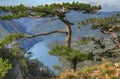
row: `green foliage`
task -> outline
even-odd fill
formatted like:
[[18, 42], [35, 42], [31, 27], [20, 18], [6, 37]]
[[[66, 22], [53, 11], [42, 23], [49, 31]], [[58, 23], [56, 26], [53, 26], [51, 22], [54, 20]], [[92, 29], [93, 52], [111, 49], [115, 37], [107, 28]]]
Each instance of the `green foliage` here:
[[97, 79], [98, 77], [98, 75], [95, 75], [91, 78], [93, 79]]
[[23, 56], [24, 58], [24, 53], [25, 51], [17, 46], [12, 46], [9, 48], [5, 47], [10, 44], [14, 41], [18, 40], [23, 37], [25, 37], [25, 35], [23, 34], [21, 34], [17, 32], [16, 33], [10, 34], [5, 36], [0, 42], [0, 57], [2, 57], [4, 59], [8, 59], [8, 60], [12, 65], [14, 68], [15, 64], [17, 64], [21, 62], [23, 65], [23, 58], [24, 60]]
[[33, 54], [32, 52], [27, 52], [27, 57], [30, 58], [34, 55]]
[[25, 58], [24, 57], [24, 53], [25, 51], [17, 46], [12, 46], [9, 48], [5, 47], [13, 41], [19, 40], [21, 38], [26, 36], [22, 34], [21, 34], [17, 32], [17, 33], [10, 34], [4, 37], [0, 42], [0, 56], [4, 61], [5, 59], [7, 63], [8, 62], [12, 65], [11, 70], [17, 65], [20, 64], [21, 68], [26, 66]]
[[115, 70], [113, 69], [108, 69], [104, 71], [106, 72], [105, 73], [109, 75], [115, 73]]
[[15, 6], [0, 6], [0, 11], [5, 11], [12, 12], [14, 14], [22, 13], [23, 11], [27, 9], [27, 7], [26, 7], [22, 4]]
[[11, 14], [4, 16], [0, 16], [0, 19], [3, 20], [8, 19], [9, 20], [13, 18], [18, 18], [27, 16], [29, 13], [30, 12], [24, 11], [28, 8], [21, 4], [20, 5], [14, 6], [0, 6], [0, 11], [4, 11], [11, 12]]
[[94, 41], [94, 38], [90, 37], [82, 37], [84, 38], [80, 39], [81, 40], [76, 43], [80, 45], [86, 44], [91, 41]]
[[85, 25], [92, 24], [92, 27], [90, 28], [95, 29], [100, 29], [106, 31], [111, 28], [116, 26], [116, 28], [112, 29], [115, 31], [120, 31], [120, 27], [117, 27], [120, 23], [120, 14], [115, 14], [117, 15], [113, 15], [109, 17], [101, 18], [91, 18], [84, 21], [79, 22], [78, 24], [81, 25]]
[[53, 68], [55, 70], [60, 70], [61, 69], [59, 65], [54, 65]]
[[100, 40], [94, 40], [95, 47], [94, 48], [98, 49], [99, 48], [105, 49], [103, 48], [105, 48], [105, 44], [103, 44], [103, 40], [102, 39]]
[[16, 33], [5, 35], [7, 36], [3, 37], [5, 38], [0, 41], [0, 48], [5, 46], [6, 45], [10, 44], [11, 42], [21, 39], [19, 38], [27, 37], [25, 35], [17, 32]]
[[78, 26], [78, 29], [80, 29], [80, 26]]
[[[49, 68], [45, 66], [37, 59], [32, 59], [26, 63], [28, 63], [28, 71], [29, 69], [28, 77], [29, 75], [33, 76], [33, 78], [38, 79], [42, 79], [47, 78], [48, 79], [55, 74], [51, 73], [49, 69], [47, 69]], [[32, 79], [32, 78], [28, 78], [31, 79]]]
[[57, 56], [65, 56], [67, 60], [71, 61], [69, 60], [73, 59], [77, 57], [77, 61], [81, 61], [85, 60], [89, 58], [89, 54], [85, 52], [82, 52], [76, 49], [70, 48], [69, 48], [66, 46], [57, 46], [57, 47], [52, 49], [49, 53], [52, 55]]
[[65, 10], [65, 11], [70, 10], [76, 10], [83, 11], [88, 13], [93, 11], [97, 11], [97, 10], [101, 9], [101, 6], [92, 6], [89, 4], [82, 3], [76, 2], [70, 3], [66, 2], [68, 3], [61, 3], [63, 4], [55, 3], [49, 5], [45, 4], [47, 5], [42, 5], [37, 7], [33, 7], [38, 11], [43, 10], [44, 9], [50, 11], [55, 11], [64, 6]]
[[85, 73], [97, 70], [97, 67], [95, 66], [91, 67], [89, 67], [84, 69], [83, 72], [85, 72]]
[[[49, 4], [41, 5], [40, 5], [36, 7], [27, 7], [21, 4], [22, 5], [12, 6], [0, 6], [0, 11], [4, 11], [11, 12], [11, 15], [4, 16], [0, 16], [0, 19], [4, 20], [7, 19], [18, 18], [28, 16], [30, 15], [35, 16], [52, 16], [57, 15], [57, 14], [62, 7], [64, 7], [65, 11], [66, 12], [72, 10], [80, 11], [84, 13], [93, 13], [101, 9], [101, 6], [95, 6], [88, 4], [76, 2], [70, 3], [66, 2], [68, 3], [61, 3], [63, 4], [57, 3], [50, 4], [48, 5]], [[52, 13], [54, 14], [51, 14]]]
[[8, 60], [6, 58], [5, 60], [0, 57], [0, 78], [6, 77], [5, 76], [8, 72], [10, 68], [11, 70], [12, 66], [12, 65], [8, 63]]
[[22, 67], [27, 68], [27, 64], [25, 63], [27, 63], [27, 59], [26, 58], [22, 58], [21, 60], [20, 58], [21, 65]]
[[[36, 79], [44, 77], [49, 77], [50, 79], [50, 76], [54, 75], [54, 74], [50, 72], [50, 70], [46, 67], [44, 67], [44, 66], [41, 62], [36, 59], [31, 59], [32, 55], [32, 52], [25, 53], [27, 52], [22, 48], [21, 48], [17, 45], [14, 46], [9, 48], [5, 46], [11, 43], [13, 41], [19, 40], [19, 38], [26, 37], [25, 35], [18, 33], [12, 33], [14, 34], [10, 34], [4, 37], [0, 42], [0, 79], [2, 79], [2, 77], [5, 77], [5, 79], [12, 78], [12, 79], [16, 79], [16, 72], [19, 72], [20, 69], [21, 72], [23, 77], [27, 79], [31, 79], [36, 78]], [[44, 68], [43, 67], [47, 70], [40, 70], [40, 68]], [[18, 67], [18, 71], [14, 71], [16, 70], [16, 67]], [[12, 75], [11, 73], [12, 71]]]
[[96, 39], [92, 37], [84, 37], [80, 39], [81, 40], [75, 43], [78, 45], [82, 45], [86, 44], [90, 42], [93, 42], [94, 44], [94, 48], [96, 49], [100, 48], [104, 49], [105, 48], [105, 44], [103, 44], [103, 39]]
[[23, 12], [18, 14], [13, 14], [4, 16], [0, 16], [0, 20], [5, 20], [5, 19], [9, 20], [13, 18], [17, 18], [24, 17], [28, 16], [28, 13], [27, 12]]
[[113, 76], [109, 79], [119, 79], [115, 76]]

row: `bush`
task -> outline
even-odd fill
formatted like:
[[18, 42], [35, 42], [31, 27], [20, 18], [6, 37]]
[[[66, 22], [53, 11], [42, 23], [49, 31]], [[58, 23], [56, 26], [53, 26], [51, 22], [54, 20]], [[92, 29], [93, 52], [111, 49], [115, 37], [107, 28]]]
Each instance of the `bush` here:
[[12, 65], [8, 63], [8, 60], [7, 59], [3, 60], [4, 59], [0, 58], [0, 79], [4, 77], [5, 77], [5, 76], [9, 70], [10, 69], [12, 68]]

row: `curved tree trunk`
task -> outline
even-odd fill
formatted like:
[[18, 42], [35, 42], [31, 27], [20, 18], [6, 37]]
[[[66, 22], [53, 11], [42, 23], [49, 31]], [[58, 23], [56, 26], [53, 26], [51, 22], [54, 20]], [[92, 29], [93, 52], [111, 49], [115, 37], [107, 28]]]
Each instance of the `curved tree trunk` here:
[[[69, 47], [70, 49], [71, 47], [71, 39], [72, 35], [71, 24], [68, 20], [64, 14], [61, 18], [61, 16], [57, 16], [59, 17], [61, 21], [65, 23], [66, 31], [66, 40], [65, 45]], [[77, 57], [76, 57], [71, 60], [70, 61], [70, 67], [72, 72], [75, 72], [76, 70], [77, 61]], [[70, 52], [72, 51], [68, 52], [68, 55], [70, 55]]]
[[65, 24], [66, 28], [66, 40], [65, 45], [69, 47], [70, 49], [71, 45], [71, 34], [72, 36], [71, 31], [72, 33], [71, 29], [70, 24]]
[[120, 40], [118, 36], [113, 32], [110, 32], [110, 35], [115, 39], [113, 40], [115, 44], [116, 44], [119, 49], [120, 47]]
[[114, 33], [113, 29], [117, 27], [112, 26], [114, 27], [111, 28], [107, 30], [109, 31], [105, 31], [101, 29], [101, 33], [102, 32], [105, 34], [109, 34], [113, 37], [113, 41], [119, 49], [120, 47], [120, 40], [116, 33]]

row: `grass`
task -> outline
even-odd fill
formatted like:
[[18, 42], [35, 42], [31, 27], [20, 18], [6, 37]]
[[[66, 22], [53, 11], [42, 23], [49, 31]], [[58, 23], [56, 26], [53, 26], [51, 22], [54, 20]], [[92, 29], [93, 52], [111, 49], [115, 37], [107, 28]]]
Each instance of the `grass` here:
[[106, 62], [100, 65], [89, 67], [83, 69], [83, 70], [75, 72], [71, 72], [65, 71], [59, 74], [60, 75], [56, 78], [53, 79], [118, 79], [117, 74], [120, 74], [120, 67], [116, 68], [114, 64], [107, 62]]

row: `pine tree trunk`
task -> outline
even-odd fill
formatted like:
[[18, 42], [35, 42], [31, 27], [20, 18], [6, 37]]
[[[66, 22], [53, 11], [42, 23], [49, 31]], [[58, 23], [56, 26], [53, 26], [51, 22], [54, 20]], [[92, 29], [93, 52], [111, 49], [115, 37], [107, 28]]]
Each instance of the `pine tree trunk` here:
[[77, 61], [77, 57], [73, 58], [70, 62], [70, 67], [72, 72], [76, 72]]
[[[66, 31], [66, 41], [65, 45], [69, 47], [70, 49], [71, 47], [71, 39], [72, 33], [71, 26], [68, 20], [65, 15], [64, 16], [60, 17], [62, 16], [59, 17], [61, 20], [62, 21], [65, 23]], [[70, 65], [71, 71], [75, 72], [76, 71], [77, 57], [76, 57], [71, 60], [70, 61]], [[70, 52], [68, 52], [68, 55], [70, 55]]]
[[[71, 29], [70, 24], [66, 24], [66, 33], [67, 31], [66, 38], [66, 44], [65, 42], [66, 46], [69, 46], [67, 47], [71, 48], [71, 34], [72, 36], [71, 32], [72, 33]], [[76, 57], [71, 60], [70, 61], [70, 67], [72, 72], [75, 72], [76, 70], [77, 58]], [[71, 52], [71, 51], [70, 50], [70, 52]]]
[[116, 44], [119, 49], [120, 47], [120, 40], [118, 36], [113, 32], [110, 32], [110, 35], [115, 39], [113, 40], [115, 44]]
[[64, 25], [66, 26], [66, 41], [65, 45], [69, 47], [70, 49], [71, 45], [71, 28], [69, 24]]

